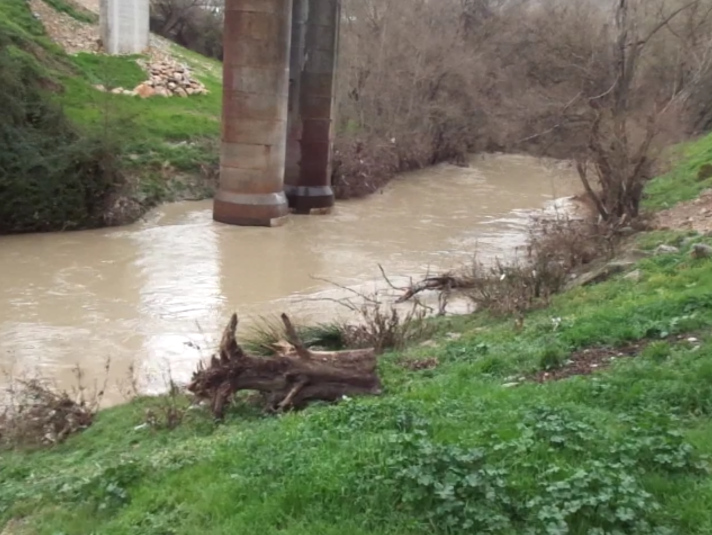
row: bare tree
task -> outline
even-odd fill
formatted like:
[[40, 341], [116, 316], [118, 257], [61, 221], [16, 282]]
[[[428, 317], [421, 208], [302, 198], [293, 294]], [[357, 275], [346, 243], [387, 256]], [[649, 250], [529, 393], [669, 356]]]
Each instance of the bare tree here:
[[[630, 0], [616, 0], [614, 23], [615, 32], [612, 51], [607, 59], [613, 79], [612, 85], [604, 92], [588, 99], [592, 117], [587, 151], [577, 159], [577, 169], [584, 187], [604, 221], [616, 222], [637, 217], [645, 183], [653, 176], [653, 144], [661, 129], [661, 120], [680, 98], [686, 88], [677, 76], [667, 84], [661, 84], [648, 95], [646, 106], [642, 106], [636, 91], [643, 91], [638, 84], [646, 61], [646, 53], [655, 37], [684, 11], [698, 5], [697, 1], [689, 2], [667, 12], [661, 7], [652, 18], [637, 17], [632, 12], [635, 8]], [[591, 174], [597, 180], [597, 187], [591, 184]]]

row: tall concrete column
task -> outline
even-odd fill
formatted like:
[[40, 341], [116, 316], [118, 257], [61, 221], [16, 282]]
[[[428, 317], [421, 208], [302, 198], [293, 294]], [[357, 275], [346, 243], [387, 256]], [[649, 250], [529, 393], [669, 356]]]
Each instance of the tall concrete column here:
[[145, 52], [149, 45], [149, 19], [150, 15], [149, 0], [100, 0], [100, 33], [103, 45], [107, 53], [112, 55], [127, 54], [139, 54]]
[[292, 0], [225, 0], [222, 138], [219, 189], [214, 200], [213, 217], [216, 221], [237, 225], [273, 226], [282, 222], [288, 211], [283, 182], [284, 178], [291, 32]]
[[292, 29], [290, 60], [289, 100], [288, 110], [287, 143], [285, 177], [285, 188], [288, 190], [299, 185], [300, 176], [302, 123], [300, 109], [301, 80], [305, 57], [305, 48], [306, 26], [308, 11], [308, 0], [293, 0]]
[[311, 213], [330, 210], [334, 203], [334, 197], [331, 185], [331, 160], [333, 133], [333, 121], [335, 81], [339, 31], [341, 13], [339, 0], [308, 0], [309, 6], [306, 27], [304, 59], [304, 65], [301, 77], [300, 96], [300, 111], [302, 124], [300, 178], [296, 187], [290, 185], [286, 189], [293, 210], [298, 213]]

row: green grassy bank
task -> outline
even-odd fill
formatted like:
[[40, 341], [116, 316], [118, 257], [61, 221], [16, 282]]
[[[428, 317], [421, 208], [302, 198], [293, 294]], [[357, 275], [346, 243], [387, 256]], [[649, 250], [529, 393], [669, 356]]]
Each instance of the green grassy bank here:
[[[384, 355], [380, 367], [386, 393], [381, 397], [348, 400], [334, 406], [315, 406], [296, 414], [265, 418], [237, 406], [223, 425], [215, 426], [201, 411], [191, 411], [186, 422], [172, 432], [135, 428], [157, 400], [145, 399], [101, 412], [92, 428], [51, 450], [3, 453], [0, 462], [0, 522], [11, 534], [180, 534], [397, 535], [481, 533], [524, 534], [704, 534], [712, 532], [712, 484], [707, 457], [712, 453], [712, 259], [693, 260], [688, 253], [695, 242], [712, 243], [710, 238], [669, 232], [638, 235], [636, 247], [653, 251], [661, 242], [679, 246], [679, 253], [652, 255], [638, 262], [639, 280], [619, 277], [557, 296], [549, 308], [528, 314], [520, 330], [511, 319], [496, 319], [483, 314], [440, 320], [435, 347], [418, 345], [400, 354]], [[604, 346], [614, 358], [590, 376], [540, 383], [526, 379]], [[679, 169], [652, 183], [648, 203], [655, 206], [676, 181], [693, 177], [704, 162], [684, 161]], [[439, 367], [414, 373], [401, 365], [402, 360], [437, 357]], [[621, 357], [614, 349], [642, 341], [637, 349]]]
[[[172, 56], [188, 65], [195, 77], [205, 84], [210, 93], [186, 98], [143, 98], [99, 91], [94, 86], [133, 88], [149, 77], [136, 63], [137, 57], [113, 57], [89, 54], [68, 55], [46, 36], [42, 22], [34, 16], [26, 0], [4, 0], [0, 5], [0, 89], [4, 108], [0, 123], [0, 233], [84, 228], [122, 222], [122, 215], [104, 218], [116, 196], [127, 197], [135, 207], [124, 215], [129, 220], [157, 203], [184, 198], [199, 198], [211, 195], [218, 163], [221, 101], [221, 69], [218, 63], [189, 52], [175, 45], [166, 45]], [[63, 0], [53, 0], [47, 5], [87, 23], [92, 18]]]

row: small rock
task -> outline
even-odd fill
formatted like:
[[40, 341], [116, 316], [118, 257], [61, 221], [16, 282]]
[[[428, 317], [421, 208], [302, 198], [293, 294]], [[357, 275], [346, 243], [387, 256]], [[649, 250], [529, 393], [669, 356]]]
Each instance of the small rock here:
[[642, 272], [638, 269], [635, 270], [627, 274], [622, 278], [625, 280], [629, 280], [634, 282], [638, 282], [641, 280], [642, 276]]
[[618, 234], [625, 237], [633, 235], [636, 231], [631, 227], [629, 225], [618, 230]]
[[123, 92], [123, 88], [122, 88], [118, 87], [120, 88], [115, 88], [110, 92], [113, 94], [121, 94]]
[[698, 237], [694, 236], [688, 236], [690, 237], [686, 237], [682, 242], [682, 246], [685, 247], [697, 241]]
[[613, 261], [597, 269], [591, 271], [582, 275], [567, 285], [567, 289], [582, 286], [586, 286], [602, 282], [619, 273], [625, 271], [635, 265], [635, 262], [626, 260], [616, 260], [618, 261]]
[[712, 257], [712, 248], [708, 245], [702, 243], [698, 243], [693, 246], [691, 253], [692, 258], [697, 259], [708, 258]]
[[175, 90], [177, 86], [173, 81], [172, 81], [168, 83], [167, 86], [169, 90]]
[[156, 90], [146, 83], [145, 83], [136, 87], [134, 91], [138, 95], [143, 98], [148, 98], [156, 94]]
[[695, 343], [698, 342], [698, 339], [694, 337], [691, 337], [687, 338], [687, 341], [691, 343]]
[[520, 385], [519, 384], [518, 382], [509, 382], [511, 383], [506, 383], [502, 385], [504, 389], [505, 388], [512, 388]]
[[625, 251], [617, 260], [624, 261], [629, 261], [636, 262], [643, 259], [649, 258], [651, 256], [651, 252], [636, 248], [632, 248]]
[[461, 338], [463, 334], [459, 333], [455, 333], [451, 332], [446, 334], [446, 337], [451, 340], [457, 340]]
[[179, 97], [187, 97], [188, 95], [186, 91], [182, 88], [178, 87], [175, 92]]
[[99, 84], [94, 86], [98, 91], [105, 92], [106, 90], [105, 86], [101, 84]]
[[670, 245], [662, 244], [655, 249], [655, 254], [657, 255], [668, 254], [674, 254], [679, 253], [679, 249], [676, 247]]

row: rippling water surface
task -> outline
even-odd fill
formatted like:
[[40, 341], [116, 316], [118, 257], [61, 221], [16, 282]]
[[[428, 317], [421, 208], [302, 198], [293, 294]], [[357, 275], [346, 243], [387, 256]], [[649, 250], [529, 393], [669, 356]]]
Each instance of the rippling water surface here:
[[210, 201], [166, 205], [152, 212], [144, 221], [127, 227], [80, 232], [0, 237], [0, 366], [37, 368], [66, 386], [72, 382], [72, 366], [79, 364], [90, 381], [103, 379], [105, 358], [112, 358], [108, 402], [120, 401], [115, 383], [126, 378], [132, 366], [141, 386], [149, 392], [163, 385], [167, 368], [179, 381], [187, 378], [201, 354], [189, 341], [206, 347], [206, 339], [213, 339], [233, 309], [240, 313], [243, 331], [259, 316], [288, 311], [298, 318], [322, 322], [346, 311], [333, 300], [346, 292], [330, 283], [365, 290], [380, 282], [378, 263], [389, 273], [407, 276], [452, 267], [469, 260], [475, 250], [480, 256], [508, 255], [522, 242], [530, 213], [574, 192], [577, 186], [572, 171], [563, 165], [517, 156], [474, 157], [469, 168], [441, 166], [406, 175], [392, 183], [384, 192], [362, 200], [340, 203], [332, 216], [293, 217], [286, 226], [274, 229], [225, 226], [212, 221]]

